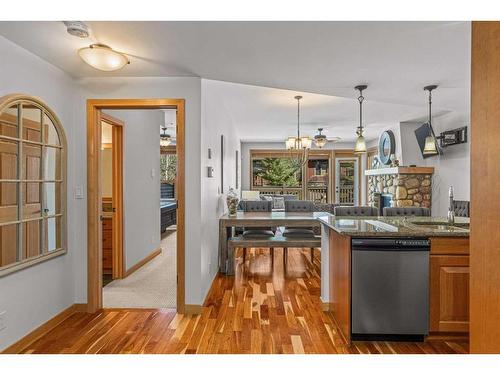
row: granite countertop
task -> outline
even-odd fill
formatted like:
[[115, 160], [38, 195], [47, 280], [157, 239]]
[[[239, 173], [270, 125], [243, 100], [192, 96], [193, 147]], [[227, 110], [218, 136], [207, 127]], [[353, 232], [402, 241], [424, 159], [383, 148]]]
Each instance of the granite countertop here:
[[[332, 215], [326, 216], [327, 215], [317, 218], [323, 223], [338, 233], [354, 237], [371, 237], [375, 236], [386, 237], [455, 237], [457, 236], [464, 237], [469, 237], [469, 218], [456, 217], [454, 227], [444, 227], [439, 225], [447, 222], [447, 219], [442, 217], [337, 217]], [[421, 223], [426, 225], [419, 225], [416, 223]]]

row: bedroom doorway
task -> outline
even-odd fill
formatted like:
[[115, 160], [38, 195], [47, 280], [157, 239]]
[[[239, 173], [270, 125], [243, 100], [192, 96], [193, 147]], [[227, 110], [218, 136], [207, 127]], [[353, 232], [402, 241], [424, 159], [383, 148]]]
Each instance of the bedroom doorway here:
[[[177, 312], [184, 313], [186, 308], [185, 304], [184, 255], [185, 233], [184, 210], [185, 205], [184, 170], [185, 151], [184, 130], [184, 99], [88, 99], [87, 104], [87, 166], [88, 228], [88, 292], [87, 311], [94, 312], [103, 308], [103, 285], [102, 278], [103, 270], [102, 265], [103, 261], [103, 231], [101, 222], [102, 206], [102, 179], [100, 167], [102, 141], [101, 124], [106, 111], [112, 113], [116, 110], [169, 110], [174, 112], [176, 123], [175, 127], [176, 139], [176, 180], [175, 197], [176, 209], [175, 220], [176, 230], [175, 273], [176, 293], [175, 298]], [[150, 179], [156, 178], [155, 173], [159, 173], [151, 169]], [[122, 273], [125, 277], [129, 271], [125, 266]], [[122, 259], [122, 265], [126, 262]]]

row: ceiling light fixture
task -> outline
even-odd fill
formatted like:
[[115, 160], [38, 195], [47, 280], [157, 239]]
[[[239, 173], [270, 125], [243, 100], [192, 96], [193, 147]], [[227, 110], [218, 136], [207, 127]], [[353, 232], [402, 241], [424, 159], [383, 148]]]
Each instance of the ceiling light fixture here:
[[324, 147], [328, 141], [326, 135], [322, 134], [323, 128], [318, 128], [318, 134], [314, 136], [314, 140], [317, 147], [320, 148]]
[[89, 65], [96, 69], [104, 71], [114, 71], [122, 68], [126, 65], [131, 63], [125, 54], [116, 51], [104, 44], [93, 44], [88, 47], [80, 49], [78, 52], [79, 56]]
[[429, 110], [429, 114], [428, 123], [430, 131], [430, 135], [425, 138], [425, 144], [423, 152], [423, 155], [436, 155], [439, 153], [437, 149], [436, 139], [435, 138], [432, 129], [431, 118], [432, 120], [432, 91], [438, 87], [437, 85], [430, 85], [425, 87], [424, 86], [424, 90], [429, 92], [428, 98]]
[[355, 90], [359, 90], [360, 96], [359, 94], [358, 100], [360, 107], [360, 121], [356, 131], [357, 137], [354, 149], [354, 153], [359, 154], [368, 152], [367, 151], [366, 142], [364, 137], [363, 134], [362, 111], [362, 106], [364, 99], [362, 92], [367, 88], [367, 85], [359, 85], [355, 87]]
[[312, 143], [312, 139], [308, 136], [300, 136], [300, 101], [302, 98], [302, 96], [296, 96], [294, 97], [297, 101], [297, 136], [291, 136], [286, 139], [285, 144], [287, 150], [294, 151], [295, 157], [298, 158], [298, 162], [302, 165], [307, 162], [307, 152], [311, 147]]
[[162, 127], [162, 132], [160, 135], [160, 146], [162, 147], [166, 147], [170, 145], [172, 141], [172, 139], [170, 135], [166, 133], [167, 128], [164, 124]]

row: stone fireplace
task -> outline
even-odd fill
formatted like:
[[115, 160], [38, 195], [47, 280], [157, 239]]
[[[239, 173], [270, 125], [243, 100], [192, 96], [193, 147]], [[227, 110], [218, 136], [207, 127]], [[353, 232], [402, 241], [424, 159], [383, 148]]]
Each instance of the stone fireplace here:
[[392, 198], [392, 207], [405, 207], [410, 206], [431, 208], [432, 196], [432, 176], [434, 172], [434, 167], [392, 167], [385, 168], [366, 170], [364, 175], [368, 176], [368, 192], [367, 201], [368, 205], [377, 205], [380, 200], [376, 199], [377, 192], [387, 197], [389, 194]]

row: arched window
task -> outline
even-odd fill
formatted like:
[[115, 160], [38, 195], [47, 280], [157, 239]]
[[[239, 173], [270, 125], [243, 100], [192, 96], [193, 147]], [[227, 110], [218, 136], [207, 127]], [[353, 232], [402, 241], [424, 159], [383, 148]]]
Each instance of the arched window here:
[[56, 115], [45, 103], [35, 97], [14, 94], [0, 98], [0, 277], [4, 275], [66, 253], [66, 138], [62, 127]]

